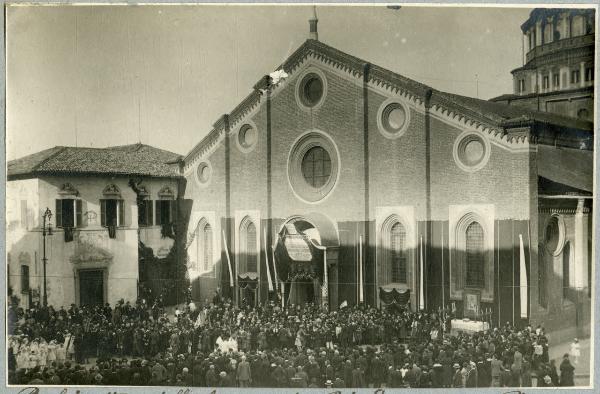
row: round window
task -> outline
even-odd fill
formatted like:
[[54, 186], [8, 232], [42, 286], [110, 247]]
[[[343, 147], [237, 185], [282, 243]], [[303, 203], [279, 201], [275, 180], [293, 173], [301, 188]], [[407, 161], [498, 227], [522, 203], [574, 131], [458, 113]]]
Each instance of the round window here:
[[250, 148], [254, 145], [257, 140], [257, 133], [255, 129], [250, 125], [244, 125], [240, 130], [238, 136], [238, 141], [241, 147], [246, 149]]
[[389, 139], [396, 139], [403, 135], [407, 129], [410, 121], [410, 113], [408, 107], [404, 104], [396, 99], [388, 99], [381, 104], [378, 111], [377, 119], [378, 129], [383, 136]]
[[319, 188], [325, 185], [331, 176], [331, 158], [326, 150], [319, 146], [315, 146], [307, 151], [302, 160], [302, 174], [307, 183], [314, 188]]
[[296, 196], [305, 202], [311, 203], [315, 203], [319, 202], [330, 195], [336, 184], [339, 176], [340, 165], [339, 160], [339, 153], [337, 147], [331, 138], [323, 132], [317, 130], [313, 130], [306, 133], [299, 137], [291, 149], [288, 161], [288, 179], [291, 187]]
[[197, 178], [199, 182], [203, 184], [207, 183], [210, 179], [211, 172], [211, 168], [207, 162], [202, 162], [197, 168]]
[[300, 84], [300, 88], [299, 93], [300, 99], [303, 105], [307, 107], [314, 107], [319, 104], [323, 96], [324, 90], [324, 86], [323, 82], [321, 78], [318, 74], [314, 73], [308, 73], [302, 80]]
[[476, 133], [472, 132], [468, 132], [459, 137], [455, 143], [454, 150], [454, 157], [457, 164], [465, 171], [475, 171], [480, 169], [486, 164], [489, 157], [489, 147], [483, 137]]
[[403, 127], [406, 122], [406, 113], [404, 108], [398, 103], [392, 103], [385, 107], [382, 116], [382, 122], [386, 130], [391, 133], [395, 133], [400, 131]]

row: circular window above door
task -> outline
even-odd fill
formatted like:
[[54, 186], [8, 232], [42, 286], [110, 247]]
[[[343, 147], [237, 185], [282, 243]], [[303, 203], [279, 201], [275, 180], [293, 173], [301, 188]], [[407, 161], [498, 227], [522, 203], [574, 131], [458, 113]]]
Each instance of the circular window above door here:
[[330, 195], [336, 184], [339, 177], [340, 165], [339, 153], [337, 147], [331, 138], [321, 131], [314, 130], [304, 134], [298, 138], [292, 147], [288, 160], [288, 180], [293, 191], [299, 199], [309, 203], [318, 203]]

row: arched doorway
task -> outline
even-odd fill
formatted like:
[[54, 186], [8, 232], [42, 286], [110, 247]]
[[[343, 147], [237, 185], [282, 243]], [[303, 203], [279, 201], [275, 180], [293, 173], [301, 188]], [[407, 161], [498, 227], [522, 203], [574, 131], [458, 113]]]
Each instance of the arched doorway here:
[[290, 217], [280, 226], [275, 245], [275, 262], [281, 286], [280, 293], [283, 297], [286, 305], [294, 304], [294, 305], [311, 303], [329, 307], [337, 304], [337, 252], [339, 245], [337, 230], [331, 221], [323, 215], [311, 214], [311, 215]]

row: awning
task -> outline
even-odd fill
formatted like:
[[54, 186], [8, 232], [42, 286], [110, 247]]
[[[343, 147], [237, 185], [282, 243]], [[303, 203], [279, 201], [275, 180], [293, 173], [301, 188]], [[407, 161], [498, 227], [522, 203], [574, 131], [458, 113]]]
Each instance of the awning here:
[[539, 176], [560, 184], [566, 185], [570, 187], [592, 193], [593, 191], [593, 151], [569, 148], [542, 145], [538, 145], [537, 166]]
[[379, 296], [381, 301], [387, 304], [395, 303], [403, 305], [407, 303], [410, 299], [410, 289], [406, 289], [402, 290], [395, 288], [388, 288], [380, 287], [379, 292]]

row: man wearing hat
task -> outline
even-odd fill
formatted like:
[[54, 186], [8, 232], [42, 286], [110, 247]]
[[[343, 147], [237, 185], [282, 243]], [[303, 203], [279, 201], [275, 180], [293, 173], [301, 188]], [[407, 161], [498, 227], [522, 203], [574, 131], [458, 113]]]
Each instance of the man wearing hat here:
[[463, 378], [460, 365], [458, 363], [454, 363], [453, 367], [455, 372], [452, 381], [452, 387], [455, 388], [460, 388], [464, 387], [463, 382]]
[[237, 366], [236, 375], [237, 380], [239, 383], [239, 387], [243, 388], [248, 387], [251, 381], [251, 371], [250, 364], [247, 360], [247, 358], [244, 354], [241, 359]]

